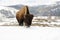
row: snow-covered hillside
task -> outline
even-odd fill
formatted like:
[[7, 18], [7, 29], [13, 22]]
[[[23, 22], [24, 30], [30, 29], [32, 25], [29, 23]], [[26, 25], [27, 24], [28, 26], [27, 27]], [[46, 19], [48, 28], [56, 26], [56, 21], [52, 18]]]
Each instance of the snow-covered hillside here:
[[8, 7], [0, 6], [0, 14], [2, 17], [11, 18], [15, 17], [16, 13], [17, 10], [13, 8]]
[[0, 22], [4, 21], [8, 21], [10, 17], [11, 18], [15, 18], [17, 10], [13, 8], [8, 7], [0, 6]]
[[[60, 16], [60, 1], [57, 1], [56, 3], [49, 5], [42, 5], [34, 6], [30, 7], [29, 5], [29, 9], [30, 13], [34, 14], [34, 16], [50, 16], [48, 15], [55, 16]], [[12, 5], [7, 7], [11, 7], [19, 10], [20, 8], [24, 6], [25, 5], [18, 4], [16, 5]]]

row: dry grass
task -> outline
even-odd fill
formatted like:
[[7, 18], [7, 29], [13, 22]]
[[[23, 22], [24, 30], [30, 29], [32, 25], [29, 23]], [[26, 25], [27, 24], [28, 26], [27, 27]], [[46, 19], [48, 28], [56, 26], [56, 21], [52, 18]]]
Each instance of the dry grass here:
[[50, 26], [47, 24], [42, 24], [34, 23], [36, 24], [32, 24], [32, 26], [41, 26], [45, 27], [46, 26]]
[[[43, 26], [41, 27], [49, 26], [47, 27], [52, 26], [56, 26], [60, 27], [60, 25], [54, 24], [49, 24], [52, 22], [56, 22], [57, 24], [56, 18], [55, 20], [53, 19], [54, 20], [50, 19], [46, 19], [36, 18], [34, 19], [33, 19], [31, 27], [32, 26]], [[8, 24], [1, 25], [4, 26], [19, 26], [18, 23], [15, 23], [11, 24], [8, 25]], [[43, 23], [46, 22], [45, 24]], [[34, 22], [35, 22], [35, 23], [34, 24]], [[41, 23], [42, 23], [42, 24], [41, 25]]]
[[[48, 20], [46, 19], [34, 19], [40, 22], [44, 22], [42, 21], [48, 22]], [[35, 20], [35, 22], [36, 22], [36, 21]]]

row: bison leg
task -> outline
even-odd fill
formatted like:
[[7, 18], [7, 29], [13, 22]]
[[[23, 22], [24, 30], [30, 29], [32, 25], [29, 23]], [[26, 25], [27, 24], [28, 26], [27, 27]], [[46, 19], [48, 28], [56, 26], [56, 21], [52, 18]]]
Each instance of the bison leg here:
[[30, 25], [26, 23], [24, 24], [28, 27], [30, 27]]
[[23, 26], [23, 20], [19, 20], [19, 25], [22, 26]]
[[30, 27], [31, 23], [30, 20], [26, 19], [24, 19], [25, 26]]

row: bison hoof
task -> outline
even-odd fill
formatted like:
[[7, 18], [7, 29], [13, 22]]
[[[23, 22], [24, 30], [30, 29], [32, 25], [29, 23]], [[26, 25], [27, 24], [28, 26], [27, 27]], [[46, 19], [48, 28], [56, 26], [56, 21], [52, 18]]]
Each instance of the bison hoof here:
[[27, 26], [28, 29], [30, 26]]
[[23, 26], [23, 24], [19, 24], [19, 26]]

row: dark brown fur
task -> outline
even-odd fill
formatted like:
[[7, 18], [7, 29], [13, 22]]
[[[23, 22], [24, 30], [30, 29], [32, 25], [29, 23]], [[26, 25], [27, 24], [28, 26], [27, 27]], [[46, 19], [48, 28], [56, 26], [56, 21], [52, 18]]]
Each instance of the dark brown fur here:
[[24, 19], [25, 25], [29, 27], [30, 26], [32, 22], [33, 16], [32, 14], [26, 14], [24, 17]]

